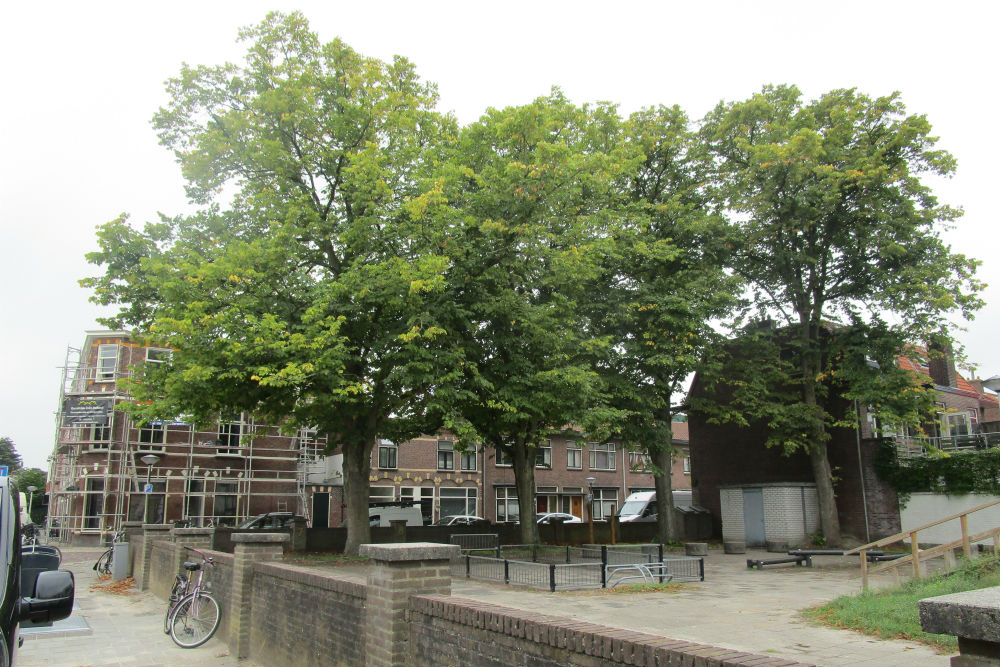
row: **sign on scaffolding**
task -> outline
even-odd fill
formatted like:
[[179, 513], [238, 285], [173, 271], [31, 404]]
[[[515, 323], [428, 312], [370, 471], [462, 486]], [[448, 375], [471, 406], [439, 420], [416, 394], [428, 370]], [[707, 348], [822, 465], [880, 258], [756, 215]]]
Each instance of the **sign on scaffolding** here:
[[113, 398], [68, 397], [63, 401], [62, 420], [64, 426], [71, 426], [81, 424], [94, 424], [104, 426], [108, 426], [113, 407]]
[[7, 477], [8, 475], [8, 466], [6, 465], [0, 465], [0, 477]]

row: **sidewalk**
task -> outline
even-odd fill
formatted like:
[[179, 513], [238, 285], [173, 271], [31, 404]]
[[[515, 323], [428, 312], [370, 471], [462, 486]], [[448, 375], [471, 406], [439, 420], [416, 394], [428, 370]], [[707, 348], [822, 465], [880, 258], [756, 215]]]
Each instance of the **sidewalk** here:
[[[850, 631], [810, 625], [800, 617], [800, 610], [861, 590], [858, 563], [837, 557], [817, 557], [813, 568], [785, 565], [756, 570], [746, 569], [747, 558], [768, 558], [776, 555], [755, 551], [731, 556], [712, 549], [705, 561], [705, 582], [688, 584], [678, 593], [610, 594], [601, 591], [549, 592], [458, 578], [453, 579], [452, 594], [505, 606], [567, 616], [609, 626], [830, 667], [900, 665], [919, 667], [948, 667], [950, 658], [916, 642], [878, 639]], [[873, 587], [895, 584], [894, 575], [881, 575], [873, 580]]]
[[181, 649], [163, 631], [163, 619], [167, 605], [148, 592], [121, 595], [90, 589], [97, 581], [92, 567], [102, 549], [66, 548], [63, 552], [62, 568], [73, 571], [76, 582], [76, 594], [74, 610], [70, 620], [86, 628], [67, 633], [44, 636], [24, 635], [24, 644], [15, 654], [14, 664], [21, 666], [123, 666], [168, 665], [227, 667], [254, 665], [246, 661], [238, 661], [223, 642], [215, 637], [199, 648]]

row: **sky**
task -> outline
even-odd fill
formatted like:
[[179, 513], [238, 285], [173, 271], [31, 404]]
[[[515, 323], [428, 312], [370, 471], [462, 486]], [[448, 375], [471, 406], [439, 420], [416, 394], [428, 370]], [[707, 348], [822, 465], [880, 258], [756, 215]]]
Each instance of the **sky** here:
[[983, 260], [979, 276], [991, 286], [981, 293], [987, 304], [958, 337], [981, 378], [1000, 374], [1000, 271], [994, 177], [1000, 139], [989, 129], [1000, 95], [994, 81], [998, 57], [994, 32], [1000, 13], [997, 3], [935, 2], [564, 2], [553, 0], [486, 2], [259, 2], [255, 0], [177, 0], [165, 2], [85, 2], [7, 3], [0, 29], [0, 55], [6, 83], [0, 110], [0, 264], [6, 277], [0, 284], [0, 360], [7, 375], [0, 385], [0, 435], [12, 438], [26, 465], [44, 468], [54, 442], [61, 373], [69, 346], [79, 347], [102, 313], [77, 280], [98, 273], [83, 257], [96, 248], [96, 227], [126, 212], [140, 226], [161, 212], [172, 216], [189, 211], [180, 173], [171, 153], [159, 145], [149, 120], [167, 100], [164, 82], [179, 72], [181, 63], [212, 65], [240, 61], [246, 47], [236, 41], [238, 28], [258, 23], [270, 11], [302, 11], [324, 43], [338, 37], [363, 54], [387, 60], [398, 54], [412, 60], [422, 78], [439, 84], [441, 110], [453, 112], [462, 124], [476, 120], [487, 108], [524, 104], [558, 86], [576, 103], [612, 101], [625, 113], [656, 104], [679, 105], [696, 120], [722, 101], [744, 100], [766, 84], [795, 83], [809, 100], [833, 89], [855, 87], [872, 97], [900, 91], [909, 112], [927, 115], [942, 147], [957, 157], [955, 177], [930, 181], [941, 201], [964, 209], [965, 215], [944, 236], [954, 250]]

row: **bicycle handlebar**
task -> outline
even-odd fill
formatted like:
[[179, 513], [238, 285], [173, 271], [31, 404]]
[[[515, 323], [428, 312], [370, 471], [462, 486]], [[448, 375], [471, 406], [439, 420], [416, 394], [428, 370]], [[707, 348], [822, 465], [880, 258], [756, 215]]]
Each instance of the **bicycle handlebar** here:
[[202, 558], [204, 562], [214, 565], [215, 563], [212, 557], [207, 555], [203, 552], [193, 547], [185, 545], [184, 546], [185, 549], [192, 551], [198, 554]]

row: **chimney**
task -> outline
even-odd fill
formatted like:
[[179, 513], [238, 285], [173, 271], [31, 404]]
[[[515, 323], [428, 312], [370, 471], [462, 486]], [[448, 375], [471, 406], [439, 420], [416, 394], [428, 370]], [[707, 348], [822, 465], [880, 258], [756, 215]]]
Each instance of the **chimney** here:
[[928, 345], [928, 371], [933, 382], [939, 386], [957, 387], [957, 372], [949, 340], [935, 339]]

